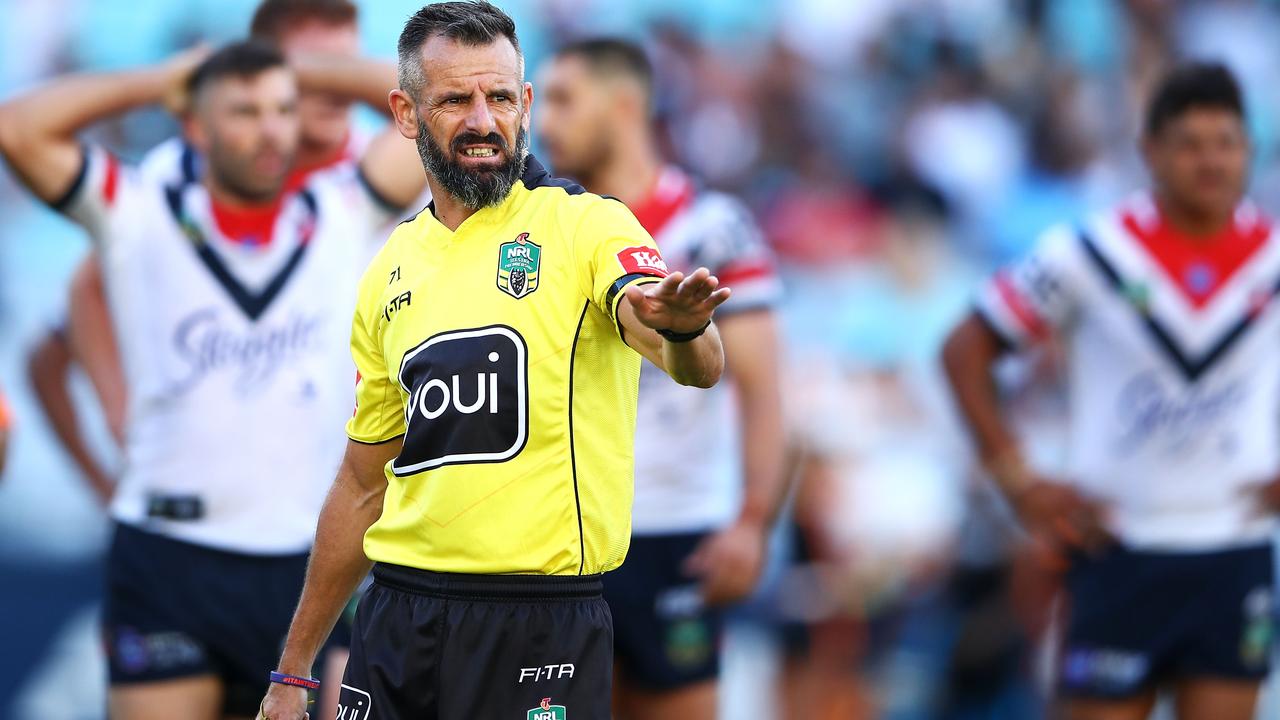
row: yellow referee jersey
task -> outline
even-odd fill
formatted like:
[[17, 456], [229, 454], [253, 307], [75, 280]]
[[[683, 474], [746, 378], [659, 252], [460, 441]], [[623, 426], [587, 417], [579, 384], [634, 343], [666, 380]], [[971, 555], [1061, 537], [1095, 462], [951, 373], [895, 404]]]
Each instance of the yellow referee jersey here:
[[403, 436], [401, 451], [385, 470], [389, 482], [382, 515], [365, 536], [365, 551], [370, 559], [446, 573], [596, 574], [620, 565], [629, 543], [633, 484], [633, 446], [640, 357], [623, 343], [614, 312], [625, 287], [663, 277], [667, 271], [650, 236], [621, 202], [587, 193], [581, 187], [553, 178], [530, 155], [522, 178], [501, 205], [478, 211], [451, 233], [427, 209], [397, 228], [363, 277], [352, 333], [352, 351], [359, 373], [356, 410], [347, 432], [357, 442], [382, 443]]

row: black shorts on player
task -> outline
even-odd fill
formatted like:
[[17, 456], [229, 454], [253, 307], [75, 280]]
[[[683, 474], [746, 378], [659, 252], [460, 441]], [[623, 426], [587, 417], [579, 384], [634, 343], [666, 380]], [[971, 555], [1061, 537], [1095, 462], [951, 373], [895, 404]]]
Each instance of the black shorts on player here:
[[1123, 699], [1144, 693], [1173, 679], [1202, 677], [1262, 681], [1269, 671], [1272, 634], [1273, 550], [1268, 544], [1213, 552], [1139, 552], [1116, 546], [1098, 558], [1076, 557], [1066, 579], [1069, 614], [1058, 677], [1059, 690], [1064, 696], [1103, 699]]
[[615, 656], [621, 676], [630, 686], [647, 691], [668, 691], [716, 679], [719, 674], [719, 653], [723, 623], [721, 611], [703, 604], [698, 581], [683, 573], [682, 565], [709, 533], [633, 537], [625, 564], [604, 576], [604, 594], [615, 619]]
[[374, 566], [374, 582], [361, 600], [356, 615], [350, 655], [339, 699], [339, 717], [355, 720], [454, 720], [459, 718], [530, 720], [609, 720], [612, 676], [612, 619], [602, 596], [600, 577], [528, 575], [501, 576], [445, 574], [379, 563]]
[[215, 674], [225, 684], [224, 713], [253, 716], [265, 689], [270, 671], [275, 669], [302, 585], [308, 557], [306, 553], [283, 556], [255, 556], [222, 551], [184, 542], [124, 524], [117, 524], [108, 554], [104, 630], [111, 685], [120, 686]]

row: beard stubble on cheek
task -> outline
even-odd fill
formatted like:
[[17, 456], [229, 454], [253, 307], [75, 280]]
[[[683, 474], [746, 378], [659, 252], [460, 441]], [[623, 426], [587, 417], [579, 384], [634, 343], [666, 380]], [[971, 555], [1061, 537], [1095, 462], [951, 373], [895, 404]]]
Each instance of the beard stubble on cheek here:
[[[283, 189], [288, 170], [293, 164], [294, 154], [264, 144], [247, 151], [234, 151], [214, 137], [211, 141], [207, 160], [210, 172], [219, 185], [244, 200], [262, 204], [275, 199]], [[254, 166], [259, 155], [268, 150], [276, 151], [283, 159], [283, 172], [272, 175], [263, 175]]]
[[[463, 134], [454, 139], [448, 154], [436, 141], [420, 117], [418, 123], [418, 135], [415, 142], [425, 170], [450, 194], [468, 208], [475, 210], [498, 205], [508, 196], [512, 188], [523, 172], [528, 145], [528, 134], [522, 127], [518, 132], [514, 149], [496, 132], [484, 137], [471, 134]], [[468, 169], [456, 161], [461, 145], [469, 143], [489, 143], [498, 146], [504, 162], [490, 169]]]

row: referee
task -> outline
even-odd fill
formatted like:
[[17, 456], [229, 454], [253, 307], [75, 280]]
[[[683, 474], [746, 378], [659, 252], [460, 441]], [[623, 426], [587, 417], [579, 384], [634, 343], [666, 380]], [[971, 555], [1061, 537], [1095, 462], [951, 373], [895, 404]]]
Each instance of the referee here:
[[601, 594], [600, 576], [623, 562], [630, 533], [634, 429], [641, 355], [683, 384], [710, 387], [723, 371], [722, 347], [710, 316], [730, 295], [704, 267], [686, 277], [668, 272], [652, 240], [625, 206], [552, 177], [527, 153], [532, 87], [523, 81], [523, 62], [512, 19], [488, 2], [449, 2], [425, 6], [407, 22], [399, 41], [399, 87], [389, 100], [401, 134], [416, 140], [435, 202], [396, 229], [363, 278], [350, 340], [359, 375], [345, 458], [322, 512], [305, 588], [259, 717], [272, 720], [304, 719], [312, 662], [342, 607], [372, 563], [376, 582], [360, 604], [338, 712], [342, 718], [518, 718], [530, 720], [603, 719], [609, 718], [613, 624]]

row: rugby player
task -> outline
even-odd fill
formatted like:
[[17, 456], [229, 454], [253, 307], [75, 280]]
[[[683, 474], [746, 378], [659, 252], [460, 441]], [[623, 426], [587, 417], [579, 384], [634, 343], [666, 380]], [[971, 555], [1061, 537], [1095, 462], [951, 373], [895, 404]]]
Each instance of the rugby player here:
[[776, 321], [773, 306], [781, 290], [768, 249], [749, 211], [730, 196], [703, 188], [679, 168], [662, 161], [652, 125], [653, 72], [642, 48], [622, 40], [604, 38], [579, 41], [561, 48], [541, 73], [538, 136], [554, 171], [581, 182], [588, 191], [621, 199], [653, 237], [670, 269], [687, 271], [704, 264], [735, 293], [716, 313], [730, 381], [707, 391], [678, 385], [652, 363], [642, 363], [636, 439], [636, 482], [631, 544], [624, 566], [605, 577], [605, 596], [615, 620], [614, 718], [715, 718], [722, 618], [718, 606], [742, 598], [755, 587], [764, 560], [767, 533], [783, 495], [783, 433]]
[[[299, 143], [286, 188], [299, 188], [313, 173], [355, 168], [373, 136], [352, 122], [353, 100], [389, 116], [386, 94], [394, 84], [394, 66], [373, 65], [359, 56], [358, 8], [349, 0], [263, 0], [255, 11], [250, 26], [251, 38], [276, 45], [294, 66], [332, 77], [335, 72], [350, 73], [342, 92], [301, 89], [298, 102]], [[123, 447], [125, 387], [116, 344], [110, 323], [99, 263], [93, 253], [80, 264], [72, 281], [65, 325], [48, 332], [32, 351], [29, 372], [39, 400], [59, 439], [97, 496], [108, 503], [115, 482], [86, 446], [68, 386], [73, 362], [83, 369], [96, 395], [116, 443]], [[140, 162], [141, 174], [167, 183], [192, 181], [199, 175], [199, 152], [181, 135], [158, 145]], [[332, 635], [321, 675], [340, 679], [345, 660], [350, 611]], [[400, 218], [394, 215], [387, 227], [375, 229], [366, 245], [370, 258]], [[320, 708], [333, 708], [336, 703], [337, 683], [330, 683], [319, 699]], [[430, 199], [423, 194], [412, 206], [421, 207]]]
[[609, 717], [613, 628], [598, 576], [620, 565], [629, 541], [635, 414], [641, 355], [683, 384], [712, 387], [723, 370], [722, 347], [710, 317], [729, 294], [707, 270], [668, 273], [652, 240], [624, 205], [550, 176], [527, 150], [533, 87], [523, 81], [523, 62], [513, 20], [488, 2], [428, 4], [408, 21], [399, 41], [400, 87], [391, 97], [400, 132], [416, 141], [432, 190], [434, 204], [398, 228], [365, 274], [352, 331], [352, 349], [360, 372], [345, 458], [321, 515], [306, 584], [284, 652], [259, 716], [272, 720], [299, 720], [306, 715], [306, 690], [314, 657], [346, 598], [373, 561], [374, 583], [360, 604], [338, 712], [390, 719]]
[[[1280, 355], [1274, 350], [1280, 339], [1280, 243], [1271, 220], [1245, 198], [1251, 153], [1241, 92], [1232, 74], [1221, 65], [1196, 63], [1178, 67], [1161, 83], [1147, 109], [1141, 147], [1153, 187], [1097, 218], [1049, 231], [1028, 258], [996, 275], [980, 296], [977, 310], [952, 333], [942, 354], [955, 396], [986, 464], [1029, 530], [1067, 552], [1065, 637], [1056, 676], [1059, 710], [1069, 720], [1146, 719], [1160, 690], [1172, 692], [1180, 720], [1247, 720], [1253, 717], [1260, 682], [1268, 672], [1271, 647], [1272, 545], [1280, 477]], [[1046, 477], [1029, 466], [1001, 412], [990, 371], [1001, 355], [1052, 335], [1065, 341], [1070, 414], [1069, 462], [1061, 478]]]
[[[127, 72], [66, 76], [0, 104], [0, 152], [32, 193], [89, 230], [100, 256], [128, 394], [124, 475], [110, 507], [116, 526], [108, 559], [105, 631], [111, 679], [110, 716], [125, 719], [249, 717], [281, 644], [302, 580], [325, 477], [337, 465], [332, 434], [349, 411], [345, 316], [353, 305], [366, 239], [420, 192], [425, 179], [410, 147], [393, 127], [371, 141], [356, 169], [312, 175], [297, 191], [284, 191], [298, 143], [298, 83], [312, 90], [342, 93], [352, 74], [293, 72], [272, 46], [241, 42], [202, 59], [190, 52], [164, 65]], [[198, 177], [174, 185], [145, 175], [75, 136], [93, 122], [185, 92], [191, 99], [183, 130], [201, 156]], [[347, 60], [351, 67], [376, 74], [378, 64]]]
[[[310, 66], [313, 73], [329, 73], [344, 59], [354, 60], [365, 71], [350, 81], [343, 94], [302, 89], [298, 100], [299, 144], [287, 185], [296, 188], [312, 173], [358, 163], [371, 137], [351, 123], [352, 100], [361, 100], [380, 112], [389, 113], [385, 95], [395, 81], [386, 79], [395, 71], [381, 66], [371, 73], [369, 63], [359, 60], [358, 9], [350, 0], [263, 0], [254, 13], [250, 27], [251, 38], [277, 45], [295, 65]], [[28, 370], [39, 400], [61, 444], [100, 498], [109, 502], [114, 482], [88, 449], [67, 387], [72, 363], [82, 367], [96, 395], [112, 435], [120, 447], [124, 444], [125, 385], [96, 254], [91, 254], [76, 269], [70, 289], [65, 323], [47, 332], [32, 350]], [[140, 164], [142, 174], [166, 183], [195, 181], [199, 173], [199, 153], [186, 139], [177, 136], [150, 150]], [[371, 253], [389, 233], [389, 228], [375, 233]]]

